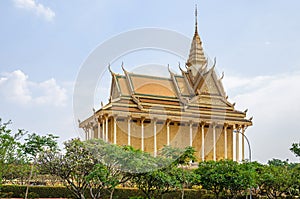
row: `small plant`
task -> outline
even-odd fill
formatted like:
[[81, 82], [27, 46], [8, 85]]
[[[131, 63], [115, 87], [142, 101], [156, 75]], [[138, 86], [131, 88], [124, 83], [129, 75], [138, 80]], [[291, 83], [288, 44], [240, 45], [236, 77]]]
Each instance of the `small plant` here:
[[[34, 192], [29, 192], [27, 198], [30, 199], [34, 199], [39, 198], [39, 194], [38, 194]], [[25, 194], [21, 194], [21, 197], [24, 198], [25, 198]]]
[[12, 198], [13, 194], [13, 192], [1, 193], [0, 191], [0, 198]]

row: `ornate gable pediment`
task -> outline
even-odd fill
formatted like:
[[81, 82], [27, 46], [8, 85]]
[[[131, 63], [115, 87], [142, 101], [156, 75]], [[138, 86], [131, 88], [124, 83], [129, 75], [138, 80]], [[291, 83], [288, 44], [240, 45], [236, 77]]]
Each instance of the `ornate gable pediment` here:
[[116, 78], [116, 74], [112, 72], [111, 71], [112, 77], [111, 87], [110, 94], [110, 100], [116, 99], [116, 98], [120, 97], [121, 93], [121, 91]]
[[202, 95], [202, 94], [206, 95], [210, 95], [219, 96], [225, 97], [226, 95], [224, 91], [221, 79], [218, 79], [213, 67], [203, 76], [201, 81], [199, 81], [199, 84], [195, 86], [197, 93], [198, 94]]

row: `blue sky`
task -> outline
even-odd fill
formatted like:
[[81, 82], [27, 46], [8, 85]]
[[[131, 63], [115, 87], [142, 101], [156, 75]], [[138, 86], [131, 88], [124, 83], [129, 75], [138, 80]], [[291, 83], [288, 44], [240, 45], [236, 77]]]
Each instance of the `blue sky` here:
[[[78, 136], [76, 125], [73, 118], [72, 101], [73, 86], [81, 66], [90, 53], [100, 44], [118, 34], [135, 29], [149, 27], [154, 27], [172, 30], [191, 38], [194, 31], [194, 5], [198, 3], [198, 20], [200, 36], [206, 52], [211, 58], [217, 57], [217, 69], [220, 73], [225, 71], [224, 85], [231, 101], [237, 103], [236, 107], [242, 110], [249, 108], [249, 117], [254, 115], [254, 126], [249, 128], [247, 132], [252, 144], [254, 159], [264, 162], [271, 158], [296, 160], [288, 149], [292, 142], [300, 141], [299, 127], [300, 73], [300, 61], [299, 57], [300, 35], [299, 12], [300, 2], [296, 0], [281, 0], [249, 1], [243, 0], [213, 1], [139, 1], [135, 0], [113, 1], [91, 0], [87, 2], [75, 0], [54, 1], [46, 0], [8, 0], [0, 2], [0, 116], [5, 120], [12, 119], [15, 128], [23, 128], [31, 132], [59, 134], [61, 141]], [[157, 58], [161, 64], [170, 63], [173, 68], [171, 58], [164, 55], [149, 54], [151, 55], [124, 57], [125, 64], [131, 67], [140, 60], [145, 59]], [[117, 72], [122, 60], [118, 60], [112, 67]], [[96, 95], [95, 99], [102, 98]]]

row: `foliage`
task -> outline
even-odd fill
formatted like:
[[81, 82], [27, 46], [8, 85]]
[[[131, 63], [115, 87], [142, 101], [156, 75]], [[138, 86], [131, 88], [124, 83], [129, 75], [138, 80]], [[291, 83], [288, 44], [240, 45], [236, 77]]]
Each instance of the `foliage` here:
[[[32, 163], [30, 168], [30, 160], [34, 159], [38, 154], [40, 152], [45, 149], [51, 150], [58, 149], [56, 139], [57, 137], [50, 134], [46, 136], [40, 136], [34, 133], [29, 135], [28, 132], [19, 129], [16, 133], [13, 133], [9, 126], [12, 122], [10, 121], [2, 123], [2, 119], [0, 117], [0, 181], [0, 186], [3, 182], [1, 181], [14, 183], [14, 180], [18, 180], [22, 185], [25, 181], [25, 179], [30, 179], [34, 170]], [[23, 144], [22, 144], [20, 140], [26, 134], [28, 135]]]
[[11, 129], [7, 128], [11, 123], [11, 121], [5, 122], [3, 123], [1, 117], [0, 119], [0, 164], [3, 163], [10, 163], [14, 162], [19, 159], [18, 158], [22, 157], [21, 154], [21, 149], [20, 145], [21, 145], [19, 141], [26, 132], [23, 130], [18, 129], [17, 133], [13, 133]]
[[17, 183], [20, 184], [25, 184], [25, 182], [30, 174], [30, 165], [26, 163], [9, 163], [11, 164], [6, 164], [6, 168], [7, 168], [3, 174], [3, 183], [8, 183], [13, 184]]
[[295, 157], [300, 157], [300, 142], [298, 143], [293, 143], [291, 148], [289, 149], [297, 156]]
[[179, 167], [180, 166], [188, 165], [191, 161], [195, 160], [194, 154], [195, 150], [191, 147], [188, 147], [182, 150], [183, 149], [174, 148], [169, 146], [165, 146], [161, 151], [159, 156], [154, 158], [146, 153], [137, 153], [139, 158], [135, 158], [135, 165], [142, 169], [138, 171], [142, 171], [146, 168], [151, 168], [143, 172], [133, 174], [132, 181], [145, 195], [148, 198], [157, 198], [169, 192], [173, 192], [176, 190], [180, 189], [183, 197], [184, 193], [184, 189], [185, 185], [189, 183], [191, 174], [192, 172], [185, 171], [184, 169]]
[[271, 162], [270, 160], [268, 165], [264, 165], [261, 169], [260, 174], [257, 180], [260, 191], [261, 196], [262, 195], [266, 194], [268, 198], [278, 198], [288, 194], [291, 192], [291, 188], [297, 188], [294, 186], [296, 182], [295, 175], [297, 174], [292, 172], [292, 169], [286, 161], [280, 161], [274, 158]]
[[[29, 191], [29, 193], [33, 193], [37, 194], [40, 198], [70, 198], [74, 195], [65, 187], [59, 186], [30, 186]], [[3, 188], [3, 192], [8, 193], [14, 193], [10, 196], [14, 198], [18, 198], [23, 197], [26, 189], [26, 186], [14, 185], [4, 185]]]
[[285, 161], [278, 159], [273, 158], [272, 160], [268, 160], [267, 165], [269, 165], [281, 167], [285, 167], [289, 165], [288, 161]]
[[50, 174], [59, 176], [64, 182], [68, 189], [73, 193], [75, 197], [80, 199], [85, 198], [85, 192], [88, 186], [88, 182], [86, 180], [87, 177], [93, 169], [96, 162], [95, 158], [86, 147], [85, 144], [78, 139], [73, 139], [64, 143], [66, 153], [62, 154], [56, 151], [46, 151], [42, 153], [38, 161], [39, 168], [44, 172]]
[[[72, 192], [70, 190], [63, 186], [32, 186], [29, 188], [29, 192], [38, 194], [40, 198], [72, 198], [73, 196]], [[140, 198], [140, 199], [144, 198], [143, 195], [140, 190], [133, 188], [135, 189], [125, 188], [116, 188], [114, 195], [114, 198], [122, 199], [135, 198]], [[6, 194], [4, 195], [9, 196], [12, 198], [21, 198], [22, 194], [24, 194], [26, 187], [27, 186], [9, 185], [4, 185], [3, 190]], [[203, 193], [201, 191], [191, 190], [186, 190], [185, 198], [188, 199], [202, 198]], [[179, 192], [173, 191], [175, 192], [168, 193], [164, 195], [164, 199], [169, 199], [180, 198], [180, 192]], [[106, 199], [110, 197], [108, 193], [105, 193], [102, 198]]]
[[116, 145], [109, 144], [100, 139], [90, 140], [86, 142], [87, 147], [97, 161], [97, 163], [86, 179], [88, 182], [91, 198], [98, 198], [106, 192], [110, 192], [109, 193], [112, 199], [115, 188], [122, 183], [124, 183], [130, 179], [130, 176], [124, 174], [124, 165], [127, 161], [124, 162], [128, 156], [128, 151], [121, 147]]
[[189, 146], [183, 149], [177, 148], [170, 146], [164, 146], [160, 153], [161, 156], [169, 159], [174, 163], [171, 163], [177, 166], [183, 166], [187, 165], [192, 162], [196, 161], [196, 158], [194, 154], [195, 153], [195, 149], [193, 147]]
[[300, 164], [290, 164], [290, 170], [292, 179], [291, 179], [293, 183], [292, 184], [290, 188], [289, 188], [287, 192], [288, 195], [296, 197], [297, 195], [299, 198], [300, 192]]
[[13, 133], [11, 129], [7, 127], [11, 124], [11, 121], [5, 122], [3, 123], [1, 117], [0, 119], [0, 169], [0, 186], [2, 183], [3, 174], [7, 172], [8, 167], [7, 166], [11, 163], [16, 162], [20, 160], [22, 156], [21, 154], [22, 154], [20, 145], [21, 145], [19, 141], [22, 136], [26, 133], [24, 130], [18, 130], [17, 133]]
[[202, 185], [206, 189], [212, 191], [215, 195], [216, 198], [220, 198], [220, 194], [230, 195], [232, 199], [237, 197], [240, 191], [243, 191], [250, 187], [254, 182], [252, 178], [252, 170], [250, 165], [246, 164], [239, 164], [231, 160], [222, 160], [218, 161], [212, 161], [200, 162], [198, 168], [195, 172], [199, 176], [199, 180], [198, 184]]
[[231, 169], [229, 170], [228, 181], [227, 193], [230, 193], [231, 198], [236, 198], [240, 195], [245, 194], [249, 194], [245, 191], [248, 189], [250, 190], [255, 184], [255, 178], [256, 174], [254, 172], [253, 166], [251, 163], [247, 162], [243, 163], [244, 164], [239, 164], [235, 162], [231, 161], [232, 165]]
[[31, 133], [33, 134], [28, 134], [28, 136], [25, 140], [24, 144], [22, 144], [23, 151], [26, 156], [27, 156], [29, 160], [31, 160], [36, 159], [39, 154], [40, 153], [44, 151], [58, 151], [58, 145], [56, 140], [58, 137], [51, 134], [48, 134], [44, 136], [39, 135], [35, 133]]

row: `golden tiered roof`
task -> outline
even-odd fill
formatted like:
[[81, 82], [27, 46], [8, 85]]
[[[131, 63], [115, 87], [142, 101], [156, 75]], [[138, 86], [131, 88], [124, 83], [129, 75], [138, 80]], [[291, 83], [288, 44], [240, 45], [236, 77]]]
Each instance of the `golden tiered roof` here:
[[[133, 118], [145, 118], [151, 119], [155, 118], [164, 120], [168, 119], [179, 122], [186, 122], [191, 121], [195, 122], [216, 123], [226, 123], [234, 125], [241, 125], [248, 126], [252, 125], [251, 120], [246, 119], [246, 111], [242, 112], [235, 109], [233, 104], [228, 101], [221, 81], [223, 77], [218, 78], [215, 69], [216, 60], [212, 67], [208, 69], [208, 61], [205, 57], [200, 37], [197, 28], [197, 8], [195, 11], [195, 31], [191, 45], [190, 53], [186, 64], [187, 70], [181, 69], [181, 74], [176, 74], [170, 71], [170, 77], [158, 77], [132, 73], [127, 71], [122, 67], [125, 74], [116, 74], [110, 70], [112, 77], [110, 96], [109, 103], [100, 108], [96, 113], [98, 115], [115, 115], [127, 117], [130, 115]], [[85, 121], [88, 121], [94, 116], [92, 116]]]
[[221, 80], [222, 79], [218, 79], [213, 67], [202, 74], [198, 73], [194, 81], [189, 80], [191, 73], [182, 70], [182, 75], [175, 74], [170, 71], [170, 77], [160, 77], [137, 74], [129, 72], [124, 69], [124, 75], [111, 72], [112, 78], [110, 98], [109, 103], [102, 107], [97, 113], [122, 116], [127, 116], [129, 112], [133, 118], [135, 114], [137, 118], [143, 117], [151, 119], [154, 118], [170, 119], [174, 121], [183, 122], [192, 120], [196, 122], [207, 121], [205, 122], [216, 121], [220, 121], [229, 123], [234, 122], [235, 124], [252, 125], [250, 120], [245, 119], [246, 113], [234, 109], [234, 105], [227, 101]]

